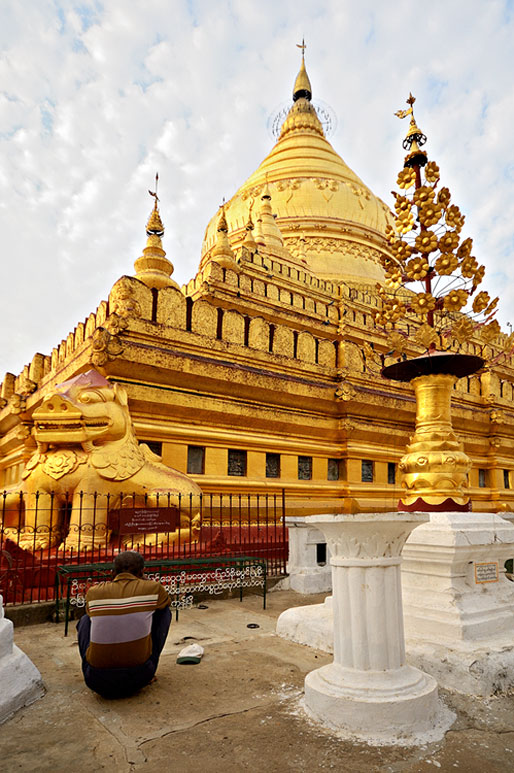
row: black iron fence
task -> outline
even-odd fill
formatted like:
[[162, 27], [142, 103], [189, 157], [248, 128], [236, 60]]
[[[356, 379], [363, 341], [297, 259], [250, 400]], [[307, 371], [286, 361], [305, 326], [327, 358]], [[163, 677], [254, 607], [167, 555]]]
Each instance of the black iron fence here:
[[184, 496], [168, 493], [143, 497], [125, 492], [116, 494], [52, 492], [19, 493], [3, 492], [0, 496], [0, 592], [8, 605], [54, 600], [56, 569], [57, 565], [111, 562], [120, 550], [136, 549], [148, 560], [165, 559], [195, 559], [212, 556], [251, 556], [266, 559], [268, 576], [284, 575], [288, 549], [284, 494]]

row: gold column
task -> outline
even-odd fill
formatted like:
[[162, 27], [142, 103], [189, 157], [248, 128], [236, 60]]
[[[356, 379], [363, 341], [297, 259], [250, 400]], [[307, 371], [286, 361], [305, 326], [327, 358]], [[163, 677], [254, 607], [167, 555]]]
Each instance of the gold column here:
[[421, 510], [429, 509], [470, 510], [470, 500], [467, 490], [468, 486], [467, 475], [471, 467], [471, 461], [453, 432], [451, 420], [451, 392], [457, 377], [453, 375], [439, 374], [431, 374], [417, 377], [412, 380], [416, 396], [416, 431], [399, 466], [403, 476], [402, 485], [406, 490], [406, 494], [400, 502], [399, 510]]

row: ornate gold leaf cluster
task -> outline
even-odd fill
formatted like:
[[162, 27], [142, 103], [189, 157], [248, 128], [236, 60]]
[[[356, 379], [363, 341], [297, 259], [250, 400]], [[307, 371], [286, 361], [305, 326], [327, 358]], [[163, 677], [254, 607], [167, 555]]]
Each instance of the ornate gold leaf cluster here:
[[[397, 181], [399, 191], [394, 193], [394, 226], [388, 226], [387, 236], [390, 247], [390, 256], [383, 256], [381, 260], [385, 273], [385, 286], [376, 285], [381, 302], [375, 314], [375, 323], [386, 330], [391, 351], [402, 354], [409, 338], [416, 344], [426, 349], [456, 347], [468, 341], [480, 331], [480, 338], [483, 344], [493, 342], [500, 332], [499, 324], [492, 320], [498, 299], [491, 299], [486, 291], [475, 293], [483, 279], [485, 270], [471, 253], [473, 244], [470, 238], [460, 239], [465, 219], [458, 206], [451, 202], [451, 193], [447, 187], [439, 187], [440, 177], [439, 168], [435, 162], [430, 161], [424, 166], [407, 166], [399, 173]], [[420, 326], [406, 326], [406, 317], [419, 320]], [[414, 283], [422, 283], [416, 292]], [[468, 314], [465, 310], [468, 304], [472, 307]]]

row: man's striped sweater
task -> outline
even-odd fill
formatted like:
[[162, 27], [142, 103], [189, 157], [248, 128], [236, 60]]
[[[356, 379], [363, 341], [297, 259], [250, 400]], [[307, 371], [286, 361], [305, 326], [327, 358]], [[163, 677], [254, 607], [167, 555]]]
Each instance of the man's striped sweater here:
[[140, 665], [148, 659], [152, 652], [151, 630], [153, 613], [159, 609], [163, 609], [170, 604], [170, 599], [164, 587], [159, 583], [139, 578], [126, 572], [117, 575], [113, 581], [101, 583], [90, 588], [86, 597], [86, 610], [91, 619], [91, 633], [90, 644], [86, 656], [88, 663], [95, 668], [125, 668]]

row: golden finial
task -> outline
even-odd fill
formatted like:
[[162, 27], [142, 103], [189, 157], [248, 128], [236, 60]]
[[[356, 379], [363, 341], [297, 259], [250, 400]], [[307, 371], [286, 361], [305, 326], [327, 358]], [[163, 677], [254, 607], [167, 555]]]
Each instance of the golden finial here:
[[252, 213], [253, 201], [249, 208], [248, 214], [248, 218], [245, 226], [246, 234], [243, 243], [244, 246], [251, 251], [255, 251], [257, 244], [254, 238], [253, 234], [254, 224], [252, 218]]
[[304, 56], [306, 45], [302, 37], [302, 44], [296, 44], [302, 51], [302, 60], [300, 69], [296, 78], [293, 90], [293, 101], [295, 101], [302, 97], [310, 101], [312, 97], [312, 89], [310, 81], [306, 71]]
[[164, 234], [164, 228], [158, 208], [158, 173], [155, 175], [155, 191], [147, 190], [154, 199], [154, 205], [146, 226], [147, 243], [142, 256], [135, 261], [136, 278], [143, 282], [149, 287], [155, 289], [160, 289], [164, 287], [172, 287], [179, 289], [178, 285], [171, 277], [174, 268], [172, 263], [166, 258], [166, 254], [163, 248], [161, 239]]
[[228, 236], [228, 228], [225, 211], [225, 198], [220, 206], [220, 212], [217, 225], [217, 236], [216, 243], [212, 251], [211, 256], [221, 267], [235, 270], [239, 270], [235, 258]]
[[252, 217], [253, 199], [249, 207], [248, 214], [248, 218], [246, 223], [245, 228], [248, 231], [252, 231], [254, 227], [254, 223], [253, 222]]
[[158, 206], [159, 197], [158, 196], [158, 181], [159, 179], [158, 172], [156, 172], [155, 179], [155, 191], [148, 190], [148, 192], [154, 199], [154, 206], [147, 223], [146, 230], [147, 236], [155, 235], [161, 238], [164, 234], [164, 227], [159, 213]]
[[269, 187], [268, 177], [268, 173], [266, 173], [265, 178], [265, 184], [261, 199], [267, 199], [271, 200], [271, 195]]
[[217, 227], [217, 231], [223, 231], [228, 233], [228, 227], [226, 219], [225, 206], [225, 198], [223, 198], [222, 203], [219, 208], [220, 210], [220, 214], [218, 220]]
[[394, 115], [402, 119], [409, 115], [411, 116], [409, 128], [405, 138], [402, 144], [405, 150], [410, 151], [405, 160], [405, 166], [424, 166], [427, 162], [427, 157], [424, 151], [420, 151], [420, 147], [426, 143], [427, 138], [418, 127], [415, 121], [413, 110], [413, 106], [416, 100], [411, 91], [406, 101], [409, 106], [407, 110], [398, 110]]

